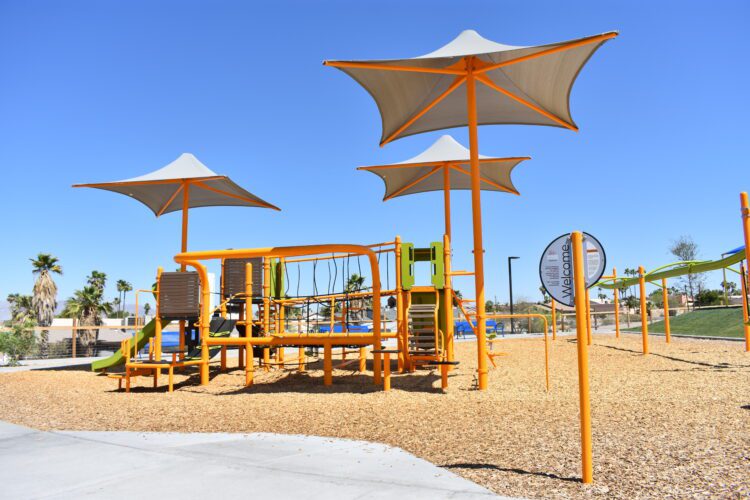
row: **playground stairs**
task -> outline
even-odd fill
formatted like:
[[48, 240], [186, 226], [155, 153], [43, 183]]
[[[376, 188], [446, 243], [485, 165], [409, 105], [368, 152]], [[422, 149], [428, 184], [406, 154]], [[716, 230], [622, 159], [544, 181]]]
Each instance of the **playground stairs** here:
[[426, 360], [433, 359], [439, 355], [439, 347], [438, 343], [439, 333], [437, 322], [437, 304], [412, 304], [409, 308], [408, 312], [409, 326], [409, 355], [418, 360], [422, 359]]

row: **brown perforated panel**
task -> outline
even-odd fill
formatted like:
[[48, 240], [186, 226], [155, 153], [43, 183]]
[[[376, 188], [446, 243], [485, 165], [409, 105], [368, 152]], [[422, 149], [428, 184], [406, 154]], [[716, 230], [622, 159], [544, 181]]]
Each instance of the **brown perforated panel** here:
[[227, 297], [239, 294], [244, 294], [245, 290], [245, 267], [246, 263], [252, 263], [252, 274], [253, 284], [252, 289], [253, 297], [257, 298], [262, 296], [263, 274], [263, 260], [260, 256], [256, 258], [234, 259], [226, 259], [224, 262], [224, 296]]
[[162, 272], [159, 287], [159, 310], [161, 318], [185, 319], [198, 317], [200, 314], [200, 279], [197, 272]]

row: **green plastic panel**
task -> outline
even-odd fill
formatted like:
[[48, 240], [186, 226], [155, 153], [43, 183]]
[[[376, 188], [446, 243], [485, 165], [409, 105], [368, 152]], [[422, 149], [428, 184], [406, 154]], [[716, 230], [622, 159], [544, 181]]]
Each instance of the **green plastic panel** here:
[[442, 290], [444, 287], [445, 279], [444, 270], [443, 251], [444, 247], [442, 242], [430, 242], [430, 249], [431, 275], [431, 282], [435, 288]]
[[415, 280], [414, 275], [414, 270], [415, 252], [413, 243], [401, 243], [401, 282], [403, 290], [410, 290], [414, 285]]

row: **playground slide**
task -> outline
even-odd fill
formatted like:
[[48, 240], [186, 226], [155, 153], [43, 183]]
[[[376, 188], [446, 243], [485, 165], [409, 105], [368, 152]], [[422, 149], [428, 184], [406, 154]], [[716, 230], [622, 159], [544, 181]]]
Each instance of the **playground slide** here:
[[[101, 360], [94, 361], [91, 366], [93, 372], [109, 368], [123, 364], [125, 360], [121, 351], [119, 350], [109, 357]], [[137, 333], [136, 338], [137, 345], [139, 350], [143, 348], [151, 338], [155, 335], [156, 328], [156, 320], [153, 320], [148, 323]]]

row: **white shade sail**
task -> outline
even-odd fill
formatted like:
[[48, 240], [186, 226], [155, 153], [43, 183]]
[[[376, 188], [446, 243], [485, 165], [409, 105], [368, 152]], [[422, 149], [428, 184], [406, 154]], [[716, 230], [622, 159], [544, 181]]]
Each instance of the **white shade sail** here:
[[536, 46], [510, 46], [487, 40], [472, 30], [467, 30], [442, 48], [423, 56], [406, 59], [349, 61], [327, 61], [323, 64], [339, 68], [363, 86], [375, 100], [382, 118], [381, 145], [394, 139], [424, 132], [467, 125], [467, 98], [465, 85], [469, 64], [476, 83], [476, 101], [478, 124], [522, 124], [555, 126], [578, 130], [570, 113], [569, 96], [576, 77], [589, 58], [604, 43], [618, 34], [613, 32], [568, 41]]
[[[401, 196], [424, 192], [449, 190], [470, 190], [470, 151], [459, 143], [449, 135], [443, 135], [425, 151], [410, 159], [389, 165], [359, 167], [359, 169], [371, 172], [381, 178], [385, 184], [386, 190], [384, 201]], [[511, 173], [514, 167], [530, 157], [494, 158], [479, 154], [481, 183], [481, 190], [506, 192], [519, 194], [511, 179]], [[448, 177], [446, 184], [445, 169]]]
[[146, 205], [158, 216], [183, 209], [186, 193], [189, 208], [213, 206], [234, 206], [270, 208], [276, 210], [281, 210], [242, 188], [226, 176], [217, 174], [207, 167], [192, 154], [184, 153], [179, 158], [160, 169], [138, 177], [118, 181], [103, 183], [79, 184], [73, 187], [89, 187], [107, 190], [130, 196]]

